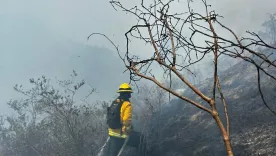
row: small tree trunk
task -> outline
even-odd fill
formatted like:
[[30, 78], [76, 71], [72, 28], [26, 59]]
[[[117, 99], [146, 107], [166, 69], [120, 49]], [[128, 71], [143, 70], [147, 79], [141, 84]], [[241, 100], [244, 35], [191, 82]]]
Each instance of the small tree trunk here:
[[219, 116], [217, 111], [215, 110], [214, 109], [212, 115], [216, 122], [218, 126], [221, 131], [223, 138], [224, 143], [228, 156], [233, 156], [233, 152], [231, 143], [229, 134], [226, 130]]

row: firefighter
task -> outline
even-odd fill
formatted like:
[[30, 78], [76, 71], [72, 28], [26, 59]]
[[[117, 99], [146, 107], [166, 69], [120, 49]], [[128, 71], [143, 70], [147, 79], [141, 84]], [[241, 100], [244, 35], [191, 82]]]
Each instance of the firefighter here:
[[130, 134], [132, 130], [131, 120], [132, 116], [132, 105], [130, 101], [131, 95], [133, 92], [131, 87], [128, 83], [124, 83], [122, 84], [121, 84], [118, 91], [117, 92], [119, 93], [119, 97], [114, 100], [111, 105], [107, 110], [107, 118], [108, 130], [108, 134], [110, 138], [108, 144], [107, 156], [117, 156], [120, 150], [122, 149], [123, 145]]

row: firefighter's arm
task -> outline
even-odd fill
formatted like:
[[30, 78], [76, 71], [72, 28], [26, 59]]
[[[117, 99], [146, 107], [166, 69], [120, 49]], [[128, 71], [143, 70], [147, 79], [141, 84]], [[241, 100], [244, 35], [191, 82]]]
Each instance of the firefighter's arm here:
[[128, 132], [127, 133], [131, 131], [131, 127], [132, 111], [132, 106], [130, 102], [126, 102], [124, 105], [123, 115], [122, 117], [123, 121], [122, 125], [123, 123], [123, 127], [122, 131], [124, 132]]

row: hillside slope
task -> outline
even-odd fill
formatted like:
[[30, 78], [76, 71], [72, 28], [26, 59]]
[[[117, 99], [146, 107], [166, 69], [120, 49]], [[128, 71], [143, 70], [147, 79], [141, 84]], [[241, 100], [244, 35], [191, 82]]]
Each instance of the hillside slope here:
[[[252, 156], [256, 155], [271, 156], [276, 155], [276, 118], [264, 105], [258, 90], [256, 68], [248, 63], [242, 62], [233, 66], [220, 75], [222, 88], [227, 102], [231, 128], [230, 130], [234, 154], [244, 156]], [[149, 140], [151, 147], [147, 155], [154, 156], [181, 156], [185, 155], [208, 156], [221, 156], [226, 154], [220, 132], [216, 124], [210, 115], [187, 103], [181, 100], [173, 100], [169, 107], [164, 110], [161, 116], [161, 126], [156, 125], [157, 121], [152, 121], [153, 126], [153, 130], [149, 136], [153, 136]], [[264, 75], [261, 75], [262, 88], [267, 104], [274, 110], [276, 110], [276, 82]], [[198, 86], [202, 92], [210, 96], [212, 93], [212, 79], [208, 79]], [[195, 96], [189, 89], [184, 92], [185, 96], [200, 102], [200, 98], [195, 98]], [[217, 104], [220, 115], [224, 119], [223, 107], [218, 98]], [[208, 107], [208, 104], [201, 102], [206, 106]], [[155, 134], [160, 134], [157, 138]], [[276, 74], [274, 69], [273, 73]]]

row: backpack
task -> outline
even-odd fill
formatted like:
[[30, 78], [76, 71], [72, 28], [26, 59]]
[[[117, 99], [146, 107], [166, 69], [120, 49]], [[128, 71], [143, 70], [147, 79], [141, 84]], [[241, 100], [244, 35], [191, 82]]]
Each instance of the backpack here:
[[122, 100], [116, 99], [118, 100], [113, 101], [111, 105], [112, 106], [107, 107], [107, 124], [109, 128], [114, 129], [121, 129], [122, 127], [121, 121], [120, 114], [121, 107], [124, 101]]

